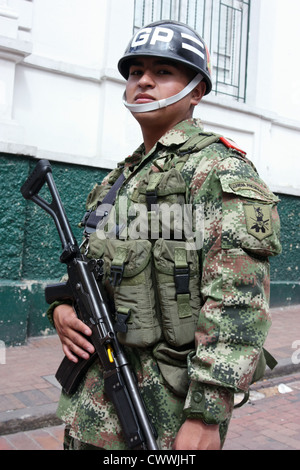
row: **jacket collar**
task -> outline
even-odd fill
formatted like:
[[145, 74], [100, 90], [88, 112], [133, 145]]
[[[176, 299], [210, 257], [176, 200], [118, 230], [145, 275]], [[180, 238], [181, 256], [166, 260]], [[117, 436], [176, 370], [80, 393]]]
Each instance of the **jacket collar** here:
[[198, 132], [203, 130], [203, 126], [201, 120], [192, 118], [187, 120], [182, 121], [175, 126], [165, 134], [164, 134], [146, 156], [145, 153], [145, 148], [143, 144], [138, 147], [133, 154], [125, 159], [125, 168], [134, 167], [139, 164], [142, 160], [158, 150], [163, 147], [178, 146], [183, 144], [193, 135]]

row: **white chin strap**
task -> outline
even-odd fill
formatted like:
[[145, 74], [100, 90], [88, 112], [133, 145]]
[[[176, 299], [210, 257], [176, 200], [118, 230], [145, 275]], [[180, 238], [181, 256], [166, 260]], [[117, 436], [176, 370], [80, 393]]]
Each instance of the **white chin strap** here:
[[126, 100], [126, 92], [124, 92], [123, 99], [124, 104], [131, 112], [142, 113], [148, 112], [164, 108], [173, 104], [179, 101], [189, 94], [202, 80], [203, 76], [199, 73], [182, 91], [175, 95], [161, 100], [143, 104], [129, 104]]

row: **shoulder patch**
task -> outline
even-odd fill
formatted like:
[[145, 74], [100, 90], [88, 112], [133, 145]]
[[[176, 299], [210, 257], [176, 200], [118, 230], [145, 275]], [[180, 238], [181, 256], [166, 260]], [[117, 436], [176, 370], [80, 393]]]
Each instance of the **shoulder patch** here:
[[269, 237], [273, 233], [271, 211], [271, 205], [261, 204], [245, 204], [244, 207], [247, 228], [247, 232], [259, 240]]
[[230, 140], [225, 138], [226, 137], [220, 137], [219, 141], [220, 140], [227, 148], [229, 148], [233, 149], [243, 154], [243, 155], [247, 155], [245, 154], [247, 153], [238, 147], [236, 145], [233, 141]]

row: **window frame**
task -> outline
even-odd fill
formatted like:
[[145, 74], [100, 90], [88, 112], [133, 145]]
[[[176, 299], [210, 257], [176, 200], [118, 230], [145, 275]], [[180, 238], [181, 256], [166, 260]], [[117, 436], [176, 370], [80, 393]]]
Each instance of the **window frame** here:
[[247, 78], [249, 47], [249, 39], [251, 4], [251, 0], [134, 0], [134, 21], [133, 28], [134, 32], [149, 23], [163, 19], [170, 19], [182, 22], [187, 24], [197, 31], [206, 43], [211, 55], [213, 88], [212, 93], [219, 96], [225, 95], [239, 102], [247, 102]]

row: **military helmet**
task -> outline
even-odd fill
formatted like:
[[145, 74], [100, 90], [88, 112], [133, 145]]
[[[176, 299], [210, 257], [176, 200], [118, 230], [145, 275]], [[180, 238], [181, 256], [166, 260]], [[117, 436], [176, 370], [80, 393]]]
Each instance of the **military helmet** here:
[[202, 38], [191, 28], [187, 25], [176, 21], [168, 20], [163, 20], [149, 24], [138, 31], [134, 36], [127, 47], [123, 56], [119, 61], [118, 68], [122, 76], [127, 80], [129, 75], [129, 69], [131, 60], [137, 56], [148, 56], [166, 58], [183, 64], [201, 74], [206, 84], [206, 95], [210, 93], [212, 86], [209, 52]]

